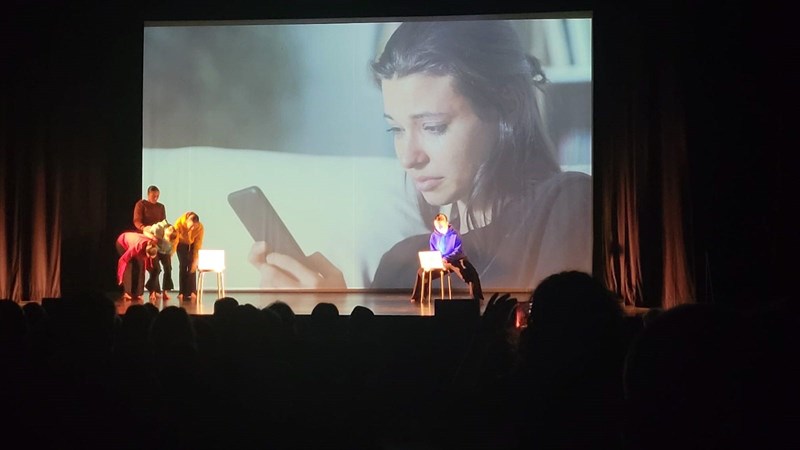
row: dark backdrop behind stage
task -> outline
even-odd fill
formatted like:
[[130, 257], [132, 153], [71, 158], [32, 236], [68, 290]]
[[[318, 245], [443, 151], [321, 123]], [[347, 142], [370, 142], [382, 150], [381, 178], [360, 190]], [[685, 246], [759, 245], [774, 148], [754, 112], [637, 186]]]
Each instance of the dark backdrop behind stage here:
[[0, 218], [0, 298], [23, 300], [62, 295], [81, 289], [114, 290], [115, 237], [130, 226], [132, 205], [141, 196], [142, 32], [145, 20], [188, 20], [311, 19], [343, 17], [408, 17], [422, 15], [513, 14], [570, 10], [594, 12], [594, 116], [595, 274], [626, 299], [645, 306], [670, 306], [687, 301], [752, 302], [787, 293], [796, 233], [787, 218], [795, 215], [788, 176], [794, 165], [787, 150], [797, 148], [787, 140], [784, 89], [793, 75], [788, 71], [789, 16], [776, 9], [717, 1], [698, 6], [691, 2], [543, 2], [514, 8], [494, 2], [465, 2], [456, 7], [446, 2], [356, 3], [301, 1], [280, 5], [257, 2], [223, 3], [177, 1], [164, 5], [153, 2], [112, 3], [51, 1], [6, 3], [0, 16], [0, 90], [0, 198], [4, 213]]

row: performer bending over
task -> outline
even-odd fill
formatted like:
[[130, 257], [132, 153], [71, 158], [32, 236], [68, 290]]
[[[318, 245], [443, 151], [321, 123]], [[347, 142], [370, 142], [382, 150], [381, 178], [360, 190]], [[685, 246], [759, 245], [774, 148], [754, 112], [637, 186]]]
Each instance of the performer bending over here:
[[[460, 235], [449, 223], [446, 215], [440, 213], [434, 217], [434, 230], [430, 235], [429, 246], [432, 251], [438, 250], [442, 255], [444, 267], [449, 271], [455, 272], [458, 277], [469, 285], [471, 295], [474, 299], [483, 300], [483, 296], [477, 271], [467, 258], [463, 250]], [[411, 299], [412, 302], [419, 302], [421, 293], [423, 271], [421, 267], [417, 273], [415, 284]], [[438, 277], [440, 273], [433, 273], [433, 277]]]
[[173, 227], [177, 236], [173, 241], [174, 249], [179, 261], [179, 300], [188, 301], [196, 298], [196, 275], [199, 251], [201, 249], [204, 235], [204, 228], [198, 216], [195, 212], [189, 211], [179, 217], [174, 223]]
[[158, 253], [158, 239], [134, 232], [124, 232], [118, 236], [115, 246], [119, 255], [117, 271], [117, 284], [123, 286], [125, 300], [135, 299], [141, 302], [144, 288], [144, 272], [152, 269], [154, 259]]

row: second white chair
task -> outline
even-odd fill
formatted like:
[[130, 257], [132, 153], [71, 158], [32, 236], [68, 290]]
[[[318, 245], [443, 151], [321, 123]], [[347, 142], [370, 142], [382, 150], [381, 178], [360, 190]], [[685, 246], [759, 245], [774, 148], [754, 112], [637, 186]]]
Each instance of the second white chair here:
[[206, 273], [213, 272], [217, 274], [217, 294], [219, 299], [225, 297], [224, 282], [225, 258], [225, 250], [211, 250], [199, 249], [197, 271], [198, 275], [197, 292], [197, 298], [198, 304], [202, 304], [203, 286], [204, 276]]

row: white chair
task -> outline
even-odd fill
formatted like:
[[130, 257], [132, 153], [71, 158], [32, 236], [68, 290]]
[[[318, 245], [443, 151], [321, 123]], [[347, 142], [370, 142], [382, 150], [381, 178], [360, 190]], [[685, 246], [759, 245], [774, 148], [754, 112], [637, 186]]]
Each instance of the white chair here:
[[440, 298], [444, 299], [445, 274], [446, 276], [448, 299], [452, 299], [450, 271], [444, 267], [440, 251], [420, 251], [418, 254], [422, 271], [422, 279], [420, 297], [420, 304], [424, 304], [426, 297], [429, 304], [432, 299], [432, 285], [434, 272], [439, 272], [440, 278]]
[[206, 273], [213, 272], [217, 275], [217, 291], [218, 298], [225, 297], [224, 284], [225, 254], [224, 250], [210, 250], [200, 249], [198, 256], [198, 264], [197, 268], [198, 276], [198, 285], [197, 296], [198, 304], [202, 304], [203, 286], [204, 276]]

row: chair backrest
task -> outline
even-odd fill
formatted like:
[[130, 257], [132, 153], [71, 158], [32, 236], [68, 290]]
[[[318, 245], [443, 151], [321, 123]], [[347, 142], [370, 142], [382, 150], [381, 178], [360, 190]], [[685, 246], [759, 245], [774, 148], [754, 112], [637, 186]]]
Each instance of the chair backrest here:
[[220, 272], [225, 269], [225, 250], [212, 250], [200, 249], [198, 256], [198, 263], [197, 267], [199, 271], [207, 271]]
[[421, 267], [424, 271], [436, 270], [442, 270], [444, 269], [441, 252], [437, 251], [421, 251], [418, 253]]

